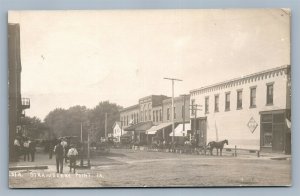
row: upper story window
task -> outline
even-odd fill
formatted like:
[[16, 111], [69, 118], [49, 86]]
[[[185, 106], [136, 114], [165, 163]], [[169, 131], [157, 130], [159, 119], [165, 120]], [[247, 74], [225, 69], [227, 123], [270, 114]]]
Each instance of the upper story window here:
[[229, 111], [230, 109], [230, 92], [226, 92], [228, 93], [225, 93], [225, 111]]
[[242, 90], [238, 90], [237, 93], [237, 109], [242, 109]]
[[167, 120], [170, 120], [170, 108], [167, 108]]
[[156, 110], [156, 122], [159, 122], [158, 114], [158, 110]]
[[209, 113], [209, 97], [205, 97], [205, 113]]
[[251, 87], [250, 90], [250, 107], [252, 108], [256, 107], [256, 87]]
[[195, 109], [194, 111], [195, 107], [194, 109], [195, 102], [195, 99], [192, 99], [191, 101], [192, 111], [191, 109], [191, 114], [194, 115], [195, 113]]
[[159, 116], [160, 121], [162, 121], [162, 109], [160, 109]]
[[219, 112], [219, 95], [215, 95], [215, 112]]
[[273, 103], [273, 83], [269, 84], [267, 84], [267, 99], [266, 102], [267, 100], [267, 105], [272, 105]]
[[154, 123], [156, 120], [155, 115], [155, 111], [153, 111], [153, 119]]

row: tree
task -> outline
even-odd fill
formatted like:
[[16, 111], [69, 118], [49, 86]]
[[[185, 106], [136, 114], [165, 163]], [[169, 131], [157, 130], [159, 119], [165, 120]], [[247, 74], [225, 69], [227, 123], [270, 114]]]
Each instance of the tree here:
[[112, 127], [115, 121], [118, 121], [120, 117], [119, 114], [119, 110], [123, 108], [122, 107], [114, 103], [110, 103], [109, 101], [103, 101], [105, 102], [100, 102], [97, 106], [90, 111], [88, 117], [91, 123], [95, 125], [95, 129], [92, 130], [92, 132], [93, 138], [97, 138], [98, 141], [100, 138], [105, 136], [105, 115], [107, 112], [107, 133], [112, 133]]
[[99, 103], [96, 107], [92, 109], [88, 109], [84, 106], [79, 106], [79, 105], [71, 107], [67, 110], [58, 108], [50, 112], [49, 113], [44, 120], [48, 128], [49, 126], [49, 140], [55, 137], [70, 136], [81, 136], [81, 123], [83, 127], [83, 140], [87, 140], [87, 134], [90, 130], [90, 137], [91, 141], [99, 141], [101, 136], [102, 138], [105, 134], [105, 113], [107, 113], [107, 131], [108, 133], [112, 132], [112, 127], [115, 121], [119, 120], [119, 111], [122, 107], [108, 101], [104, 101]]
[[41, 138], [45, 139], [46, 138], [48, 133], [48, 129], [44, 122], [43, 124], [40, 119], [36, 117], [29, 117], [27, 116], [22, 119], [22, 123], [24, 127], [26, 133], [26, 137], [27, 136], [34, 139]]

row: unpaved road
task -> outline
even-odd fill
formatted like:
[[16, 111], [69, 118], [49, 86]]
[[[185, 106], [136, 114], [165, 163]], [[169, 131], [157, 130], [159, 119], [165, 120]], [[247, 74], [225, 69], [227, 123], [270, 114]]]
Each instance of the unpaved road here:
[[[21, 188], [32, 187], [30, 188], [43, 187], [47, 188], [54, 187], [134, 187], [189, 186], [261, 186], [270, 185], [274, 186], [287, 185], [291, 184], [291, 160], [275, 160], [252, 157], [245, 158], [225, 156], [222, 157], [191, 155], [171, 153], [124, 150], [114, 149], [110, 154], [97, 157], [91, 160], [92, 170], [77, 170], [75, 174], [70, 174], [66, 164], [63, 175], [58, 175], [55, 171], [54, 160], [49, 160], [45, 154], [37, 154], [37, 161], [33, 165], [48, 165], [49, 169], [45, 170], [15, 171], [10, 172], [9, 182], [10, 187]], [[34, 163], [26, 162], [19, 162], [15, 165], [31, 165]]]

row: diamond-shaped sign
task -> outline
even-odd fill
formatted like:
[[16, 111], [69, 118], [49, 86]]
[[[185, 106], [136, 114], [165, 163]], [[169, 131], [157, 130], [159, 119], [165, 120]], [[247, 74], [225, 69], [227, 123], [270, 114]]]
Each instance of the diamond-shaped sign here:
[[255, 121], [253, 117], [252, 116], [247, 125], [249, 129], [252, 133], [254, 132], [258, 125], [256, 121]]

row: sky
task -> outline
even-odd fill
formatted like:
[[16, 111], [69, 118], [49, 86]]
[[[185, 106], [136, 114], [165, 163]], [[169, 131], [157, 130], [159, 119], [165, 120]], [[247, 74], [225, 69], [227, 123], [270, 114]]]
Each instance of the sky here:
[[28, 97], [31, 101], [31, 108], [26, 111], [26, 115], [38, 117], [43, 120], [48, 113], [56, 108], [68, 108], [75, 105], [83, 105], [93, 109], [99, 102], [108, 100], [124, 107], [130, 106], [138, 103], [138, 99], [153, 94], [163, 94], [171, 97], [171, 82], [162, 78], [171, 77], [183, 80], [175, 83], [175, 96], [188, 93], [192, 90], [208, 85], [279, 66], [290, 64], [290, 10], [276, 9], [217, 9], [215, 10], [121, 10], [75, 11], [9, 11], [8, 22], [20, 24], [22, 73], [21, 74], [21, 85], [22, 97]]

